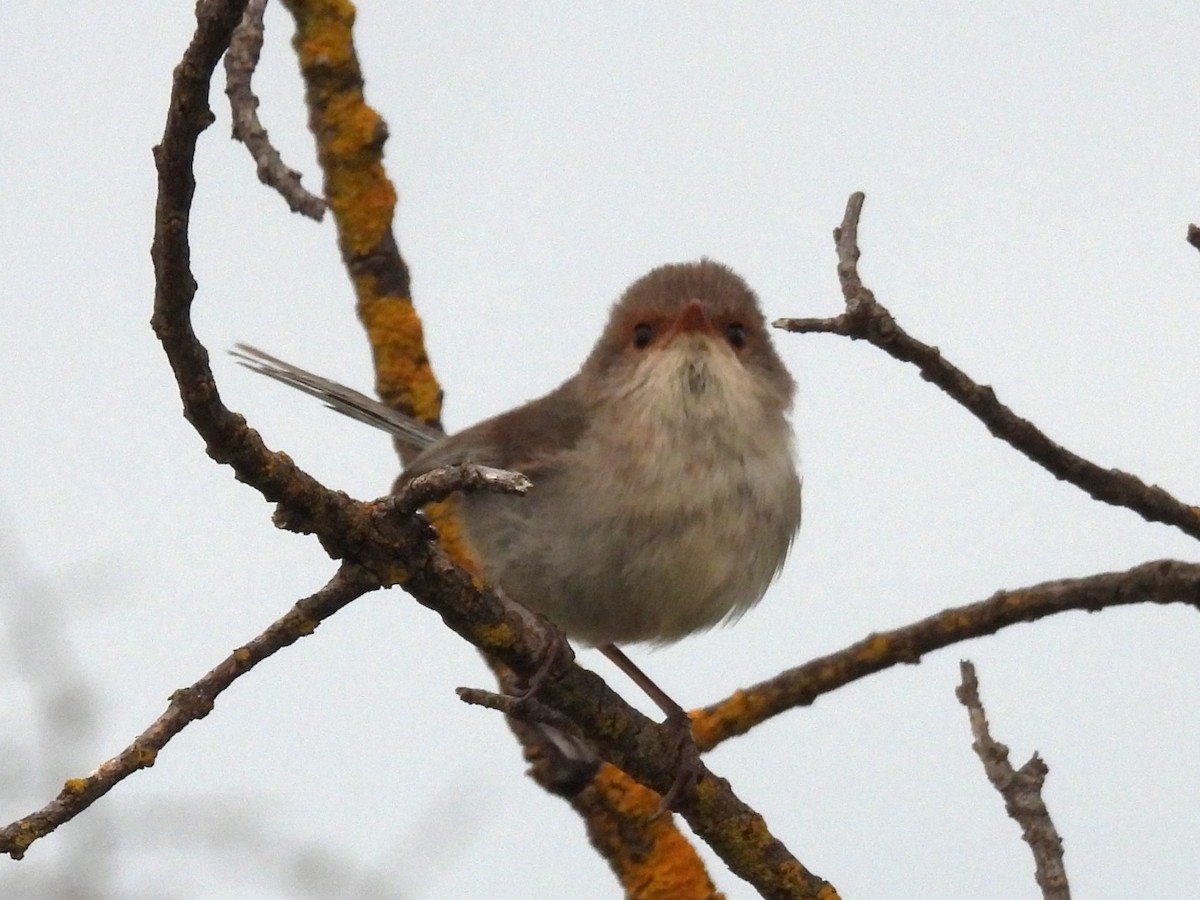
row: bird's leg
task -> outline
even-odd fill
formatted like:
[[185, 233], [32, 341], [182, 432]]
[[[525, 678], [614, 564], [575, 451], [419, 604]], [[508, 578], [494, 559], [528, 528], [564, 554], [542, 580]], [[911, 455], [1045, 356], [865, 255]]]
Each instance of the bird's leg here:
[[604, 644], [597, 648], [638, 686], [667, 715], [664, 724], [671, 734], [678, 762], [675, 778], [669, 790], [663, 795], [656, 817], [669, 810], [682, 793], [696, 781], [700, 766], [699, 753], [691, 728], [691, 720], [686, 710], [668, 695], [617, 647], [612, 644]]

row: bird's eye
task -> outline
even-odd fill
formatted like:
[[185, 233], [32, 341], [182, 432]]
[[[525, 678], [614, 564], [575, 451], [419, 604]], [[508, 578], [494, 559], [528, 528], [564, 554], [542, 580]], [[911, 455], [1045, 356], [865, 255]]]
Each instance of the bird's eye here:
[[638, 323], [633, 330], [633, 342], [634, 346], [640, 349], [648, 346], [653, 338], [653, 329], [648, 323]]
[[735, 322], [726, 326], [724, 330], [725, 335], [728, 342], [733, 348], [740, 349], [744, 347], [746, 342], [746, 330], [743, 324], [739, 322]]

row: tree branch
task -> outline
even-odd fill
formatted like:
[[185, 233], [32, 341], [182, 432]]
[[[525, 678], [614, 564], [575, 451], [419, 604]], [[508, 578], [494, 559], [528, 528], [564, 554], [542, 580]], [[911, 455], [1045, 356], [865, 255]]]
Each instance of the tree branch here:
[[158, 174], [158, 194], [151, 256], [155, 272], [154, 312], [150, 322], [165, 350], [179, 388], [185, 416], [205, 441], [207, 451], [214, 460], [231, 466], [239, 479], [257, 488], [267, 499], [285, 504], [297, 529], [317, 533], [329, 554], [341, 558], [353, 549], [348, 540], [359, 534], [364, 520], [361, 509], [345, 495], [331, 492], [295, 466], [287, 456], [267, 450], [258, 434], [220, 401], [206, 351], [194, 335], [189, 312], [197, 287], [190, 265], [188, 226], [195, 187], [193, 163], [198, 137], [214, 120], [207, 98], [213, 71], [243, 13], [247, 0], [204, 0], [196, 6], [197, 30], [175, 71], [163, 139], [153, 150]]
[[943, 358], [939, 350], [908, 335], [862, 282], [857, 267], [860, 251], [857, 241], [857, 230], [865, 194], [851, 194], [842, 224], [834, 233], [838, 258], [838, 272], [847, 311], [829, 319], [779, 319], [774, 326], [796, 333], [831, 333], [867, 341], [897, 359], [917, 365], [923, 378], [932, 382], [982, 422], [994, 436], [1006, 442], [1059, 479], [1077, 486], [1095, 499], [1132, 510], [1147, 520], [1172, 525], [1192, 536], [1200, 539], [1200, 507], [1186, 505], [1158, 486], [1147, 485], [1135, 476], [1115, 469], [1104, 469], [1051, 441], [1044, 433], [998, 400], [992, 388], [974, 383], [964, 372]]
[[232, 137], [245, 145], [255, 162], [259, 180], [280, 194], [293, 212], [298, 212], [317, 221], [322, 221], [326, 208], [325, 202], [301, 186], [302, 173], [286, 165], [270, 139], [258, 116], [259, 100], [252, 90], [252, 78], [259, 61], [263, 41], [265, 0], [249, 0], [242, 20], [235, 30], [225, 57], [226, 93], [230, 101], [233, 126]]
[[[770, 832], [761, 816], [737, 797], [727, 782], [703, 767], [696, 784], [681, 797], [676, 808], [697, 835], [707, 842], [734, 873], [752, 884], [763, 896], [833, 900], [837, 896], [830, 885], [803, 867]], [[674, 780], [677, 755], [670, 731], [646, 718], [607, 686], [597, 675], [573, 663], [543, 681], [537, 700], [573, 720], [603, 758], [661, 794], [669, 789]], [[550, 636], [529, 614], [517, 610], [518, 619], [497, 620], [497, 610], [513, 607], [490, 590], [479, 591], [466, 571], [435, 549], [426, 568], [413, 569], [404, 587], [421, 603], [438, 612], [449, 627], [523, 677], [533, 675]]]
[[692, 713], [693, 727], [699, 745], [706, 750], [794, 707], [810, 705], [821, 695], [898, 664], [915, 664], [928, 652], [970, 639], [994, 633], [1003, 628], [1071, 610], [1093, 611], [1138, 603], [1182, 603], [1200, 609], [1200, 564], [1166, 560], [1143, 564], [1126, 571], [1053, 581], [1009, 591], [999, 591], [987, 600], [946, 610], [902, 628], [875, 634], [834, 653], [821, 657], [742, 690], [721, 701]]
[[167, 710], [118, 755], [102, 763], [86, 777], [68, 779], [56, 798], [42, 808], [0, 829], [0, 851], [19, 861], [29, 845], [79, 814], [134, 772], [153, 765], [159, 751], [188, 724], [207, 715], [213, 708], [216, 698], [235, 681], [272, 654], [314, 631], [318, 624], [358, 597], [379, 587], [379, 582], [361, 567], [348, 564], [342, 566], [328, 584], [318, 592], [296, 603], [291, 610], [256, 637], [235, 651], [195, 683], [172, 693]]
[[[375, 505], [359, 503], [323, 487], [283, 455], [268, 451], [257, 434], [221, 403], [204, 349], [194, 335], [189, 314], [196, 287], [191, 271], [187, 226], [195, 186], [192, 163], [199, 134], [213, 121], [207, 96], [214, 67], [244, 9], [244, 0], [203, 0], [197, 7], [198, 31], [175, 74], [164, 137], [155, 154], [160, 177], [152, 257], [156, 276], [154, 325], [179, 384], [185, 415], [204, 439], [213, 459], [231, 465], [238, 477], [280, 504], [277, 518], [284, 526], [316, 533], [330, 554], [348, 557], [382, 585], [402, 584], [419, 602], [435, 610], [454, 631], [524, 678], [535, 673], [551, 637], [535, 618], [480, 584], [437, 546], [429, 530], [419, 518], [398, 519]], [[797, 862], [757, 813], [736, 797], [727, 783], [703, 767], [695, 784], [680, 798], [677, 807], [696, 833], [709, 843], [732, 871], [770, 897], [835, 897], [832, 888]], [[575, 721], [605, 759], [662, 793], [674, 782], [677, 755], [670, 733], [632, 708], [595, 675], [570, 662], [543, 683], [538, 700]], [[313, 29], [326, 28], [349, 35], [344, 4], [291, 2], [289, 8], [311, 7], [317, 18], [302, 25], [297, 41], [305, 71], [328, 77]], [[369, 276], [379, 262], [357, 257], [356, 279]], [[356, 254], [352, 231], [342, 230], [343, 252]], [[337, 213], [336, 191], [327, 191]], [[390, 230], [381, 239], [386, 250]], [[314, 121], [314, 129], [330, 124]]]
[[377, 502], [377, 509], [381, 512], [402, 517], [411, 516], [427, 504], [445, 499], [457, 491], [480, 491], [516, 495], [524, 495], [533, 486], [532, 482], [521, 473], [468, 463], [463, 463], [437, 468], [418, 476], [405, 484], [401, 491]]
[[955, 690], [959, 700], [968, 711], [974, 741], [972, 747], [981, 760], [989, 780], [1004, 799], [1007, 813], [1021, 826], [1023, 838], [1031, 848], [1035, 863], [1035, 877], [1045, 900], [1070, 900], [1070, 891], [1063, 860], [1063, 845], [1040, 793], [1049, 768], [1036, 752], [1020, 770], [1014, 770], [1008, 758], [1009, 748], [992, 738], [978, 689], [978, 682], [973, 664], [964, 660], [960, 664], [963, 683]]
[[442, 393], [425, 352], [421, 322], [412, 305], [410, 275], [392, 232], [396, 193], [383, 165], [383, 150], [388, 134], [385, 122], [365, 100], [363, 77], [353, 41], [354, 8], [341, 0], [282, 0], [296, 22], [294, 46], [305, 85], [310, 128], [316, 140], [318, 157], [324, 177], [324, 193], [334, 216], [342, 259], [356, 291], [358, 315], [366, 330], [373, 351], [377, 393], [386, 404], [429, 424], [439, 424]]

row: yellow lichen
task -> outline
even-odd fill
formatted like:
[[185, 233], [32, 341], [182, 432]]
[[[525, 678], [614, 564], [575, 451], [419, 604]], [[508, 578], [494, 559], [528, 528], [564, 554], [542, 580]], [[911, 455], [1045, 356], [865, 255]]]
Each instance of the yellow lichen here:
[[886, 636], [877, 634], [872, 634], [868, 639], [865, 646], [857, 654], [860, 658], [866, 661], [877, 661], [886, 658], [890, 651], [891, 647], [891, 642]]
[[[639, 784], [618, 768], [605, 763], [600, 768], [590, 790], [595, 793], [587, 805], [589, 822], [596, 843], [601, 846], [619, 878], [628, 896], [644, 900], [673, 900], [677, 898], [715, 898], [721, 896], [715, 892], [707, 872], [694, 849], [678, 830], [670, 816], [662, 816], [650, 822], [660, 803], [659, 795]], [[646, 841], [627, 841], [624, 836], [631, 822], [644, 830]]]
[[303, 67], [320, 66], [339, 68], [355, 62], [351, 32], [355, 15], [355, 7], [347, 0], [309, 0], [302, 2], [290, 1], [285, 4], [296, 18], [298, 31], [294, 46]]
[[745, 732], [763, 717], [767, 701], [761, 694], [744, 690], [738, 690], [713, 711], [697, 710], [691, 712], [692, 729], [697, 745], [702, 749], [709, 749], [727, 735]]
[[319, 622], [306, 614], [301, 613], [293, 616], [290, 623], [294, 634], [301, 636], [306, 636], [314, 632]]
[[482, 648], [500, 648], [511, 647], [515, 641], [516, 635], [508, 625], [503, 623], [489, 625], [475, 625], [472, 630], [475, 641]]
[[479, 589], [486, 585], [479, 576], [479, 568], [474, 559], [455, 512], [455, 501], [452, 499], [428, 504], [424, 510], [438, 530], [441, 544], [454, 561], [472, 573], [473, 586]]

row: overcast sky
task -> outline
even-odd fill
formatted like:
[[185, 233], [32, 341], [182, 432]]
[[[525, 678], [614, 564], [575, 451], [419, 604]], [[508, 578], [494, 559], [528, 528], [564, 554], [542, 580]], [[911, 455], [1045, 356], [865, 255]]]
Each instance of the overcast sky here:
[[[622, 287], [656, 264], [710, 256], [731, 265], [758, 290], [769, 317], [834, 315], [841, 307], [830, 235], [852, 190], [866, 190], [861, 274], [900, 321], [1068, 448], [1198, 502], [1200, 255], [1183, 238], [1200, 213], [1197, 97], [1200, 29], [1193, 3], [764, 4], [363, 3], [356, 32], [370, 101], [390, 124], [387, 163], [401, 193], [397, 229], [453, 429], [552, 389], [579, 365]], [[181, 414], [173, 378], [149, 328], [154, 165], [172, 71], [193, 29], [191, 3], [113, 5], [89, 0], [2, 6], [0, 194], [7, 221], [0, 235], [0, 614], [0, 820], [23, 815], [124, 746], [161, 712], [172, 689], [191, 683], [334, 571], [314, 540], [274, 530], [264, 501], [211, 461]], [[497, 714], [461, 705], [453, 688], [491, 684], [475, 652], [399, 590], [362, 599], [237, 684], [142, 771], [0, 874], [5, 896], [181, 897], [607, 897], [619, 892], [572, 811], [525, 779], [519, 750]], [[1045, 797], [1065, 842], [1076, 897], [1194, 897], [1200, 889], [1200, 627], [1194, 609], [1147, 606], [1026, 624], [852, 685], [717, 749], [709, 760], [800, 858], [848, 898], [1035, 897], [1030, 855], [982, 772], [955, 689], [960, 657], [975, 660], [996, 736], [1021, 764], [1035, 748], [1051, 766]], [[1200, 554], [1194, 540], [1089, 499], [1017, 455], [915, 373], [876, 350], [838, 337], [777, 335], [778, 348], [800, 386], [794, 419], [805, 478], [805, 524], [782, 579], [740, 624], [635, 657], [683, 705], [696, 706], [865, 636], [1007, 588]], [[388, 439], [236, 366], [222, 352], [240, 339], [367, 390], [371, 366], [330, 223], [301, 220], [258, 183], [215, 86], [216, 125], [201, 138], [192, 237], [197, 333], [210, 349], [224, 401], [325, 484], [364, 499], [384, 493], [397, 467]], [[310, 186], [320, 186], [285, 14], [273, 4], [257, 86], [270, 135]], [[649, 704], [592, 651], [580, 657], [641, 708]], [[713, 859], [713, 876], [731, 899], [752, 894]]]

